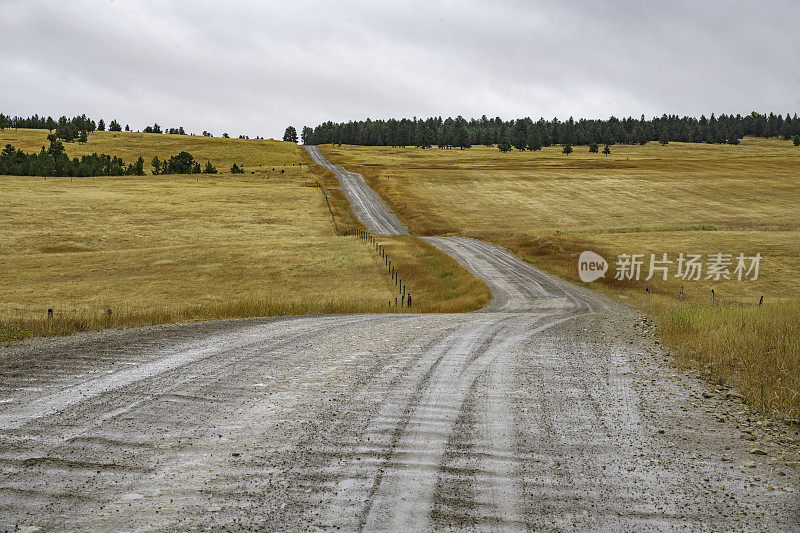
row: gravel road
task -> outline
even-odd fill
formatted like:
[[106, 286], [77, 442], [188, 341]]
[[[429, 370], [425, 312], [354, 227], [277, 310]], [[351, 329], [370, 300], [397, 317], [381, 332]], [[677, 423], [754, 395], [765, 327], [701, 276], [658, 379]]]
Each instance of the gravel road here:
[[293, 317], [223, 321], [122, 330], [29, 341], [0, 351], [0, 529], [44, 530], [388, 530], [471, 529], [572, 531], [577, 530], [800, 530], [798, 450], [780, 439], [787, 433], [755, 421], [730, 389], [709, 389], [699, 378], [674, 369], [646, 317], [592, 292], [540, 272], [497, 246], [464, 238], [427, 238], [490, 284], [494, 299], [483, 311], [465, 314], [386, 314]]
[[305, 149], [316, 163], [335, 174], [357, 218], [375, 235], [394, 235], [409, 234], [408, 230], [398, 218], [394, 212], [390, 210], [377, 193], [368, 186], [361, 175], [347, 171], [343, 167], [331, 164], [321, 153], [317, 146], [311, 145], [304, 145]]

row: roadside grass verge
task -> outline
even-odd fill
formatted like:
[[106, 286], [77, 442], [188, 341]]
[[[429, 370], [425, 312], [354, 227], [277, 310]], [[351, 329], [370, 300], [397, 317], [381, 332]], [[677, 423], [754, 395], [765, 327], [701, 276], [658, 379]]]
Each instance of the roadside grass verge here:
[[689, 364], [701, 367], [708, 378], [719, 383], [734, 383], [750, 404], [759, 406], [767, 412], [779, 412], [795, 419], [800, 418], [800, 302], [796, 301], [762, 306], [735, 307], [694, 304], [672, 307], [661, 314], [660, 334], [669, 345], [674, 347]]
[[[132, 309], [124, 302], [108, 302], [104, 305], [97, 305], [91, 309], [79, 309], [55, 312], [53, 318], [24, 316], [16, 317], [4, 317], [0, 322], [0, 345], [33, 337], [70, 335], [74, 333], [124, 327], [136, 327], [195, 321], [275, 316], [374, 312], [376, 302], [368, 297], [360, 300], [355, 298], [343, 301], [327, 300], [305, 302], [293, 300], [279, 301], [266, 296], [241, 297], [235, 301], [208, 303], [200, 305], [175, 305], [171, 307]], [[102, 307], [109, 308], [103, 312]]]
[[[402, 149], [386, 147], [320, 146], [328, 159], [364, 176], [416, 235], [465, 235], [502, 245], [535, 266], [653, 314], [661, 323], [663, 341], [675, 350], [678, 363], [704, 371], [714, 382], [738, 385], [754, 409], [780, 416], [798, 417], [796, 398], [800, 392], [796, 363], [797, 329], [782, 325], [796, 323], [800, 289], [800, 183], [797, 179], [800, 151], [788, 141], [745, 138], [739, 146], [672, 143], [668, 145], [614, 146], [610, 157], [584, 152], [584, 146], [568, 157], [555, 146], [536, 152], [499, 153], [496, 148], [474, 147], [470, 150]], [[673, 259], [682, 253], [763, 255], [758, 281], [683, 281], [674, 277], [646, 280], [646, 265], [640, 281], [614, 280], [614, 261], [620, 253], [667, 254]], [[606, 277], [587, 285], [578, 279], [577, 258], [583, 250], [594, 250], [610, 262]], [[715, 306], [708, 312], [711, 288], [716, 292]], [[693, 320], [675, 322], [682, 312]], [[685, 286], [684, 299], [678, 298], [681, 285]], [[679, 334], [682, 322], [689, 333]], [[764, 306], [756, 305], [764, 295]]]

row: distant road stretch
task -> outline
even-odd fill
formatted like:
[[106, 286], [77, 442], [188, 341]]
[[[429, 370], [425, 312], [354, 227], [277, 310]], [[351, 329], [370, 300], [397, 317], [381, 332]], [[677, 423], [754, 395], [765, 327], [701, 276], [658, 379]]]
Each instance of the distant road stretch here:
[[331, 164], [321, 153], [318, 147], [313, 145], [305, 145], [304, 147], [316, 163], [334, 173], [337, 177], [357, 217], [367, 228], [370, 232], [376, 235], [394, 235], [409, 234], [408, 230], [400, 221], [373, 189], [368, 186], [361, 175], [349, 172], [340, 166]]

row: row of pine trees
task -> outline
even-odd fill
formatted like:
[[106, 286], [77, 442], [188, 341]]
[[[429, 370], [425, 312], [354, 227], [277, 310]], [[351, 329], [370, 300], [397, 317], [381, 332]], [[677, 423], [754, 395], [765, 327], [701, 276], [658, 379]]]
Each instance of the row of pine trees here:
[[[114, 118], [107, 126], [103, 118], [96, 122], [89, 118], [85, 114], [70, 118], [63, 116], [56, 120], [49, 116], [47, 117], [36, 115], [29, 117], [10, 116], [0, 113], [0, 130], [11, 128], [46, 129], [50, 132], [55, 134], [57, 138], [66, 142], [87, 142], [88, 135], [95, 131], [123, 131], [122, 125]], [[145, 127], [143, 133], [161, 133], [186, 135], [183, 127], [163, 129], [156, 122], [154, 125]], [[124, 128], [126, 132], [132, 131], [127, 123]], [[212, 136], [207, 132], [202, 132], [206, 136]]]
[[745, 136], [792, 138], [800, 134], [800, 119], [797, 115], [761, 114], [754, 112], [748, 115], [725, 115], [695, 118], [686, 116], [664, 115], [647, 120], [643, 114], [640, 119], [611, 117], [607, 120], [581, 119], [576, 121], [571, 116], [567, 121], [524, 118], [507, 121], [497, 118], [489, 119], [485, 115], [478, 119], [432, 117], [425, 119], [400, 119], [351, 121], [346, 123], [325, 122], [313, 128], [308, 126], [302, 128], [301, 139], [304, 144], [348, 144], [370, 146], [468, 148], [474, 145], [494, 146], [507, 138], [514, 148], [521, 150], [534, 150], [553, 145], [583, 145], [644, 144], [649, 141], [659, 141], [665, 144], [670, 141], [704, 143], [723, 143], [736, 144]]

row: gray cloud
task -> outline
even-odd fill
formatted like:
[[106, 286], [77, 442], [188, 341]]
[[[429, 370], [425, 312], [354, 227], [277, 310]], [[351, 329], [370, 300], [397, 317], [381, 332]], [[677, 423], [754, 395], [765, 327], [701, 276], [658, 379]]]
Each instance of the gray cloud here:
[[797, 1], [573, 2], [300, 2], [295, 3], [164, 1], [53, 2], [30, 0], [0, 0], [0, 63], [4, 65], [0, 91], [3, 113], [85, 114], [128, 123], [137, 130], [156, 121], [167, 127], [182, 125], [191, 131], [280, 137], [285, 126], [373, 117], [446, 115], [521, 117], [594, 117], [763, 111], [796, 112], [800, 106], [800, 47], [794, 37], [800, 9]]

